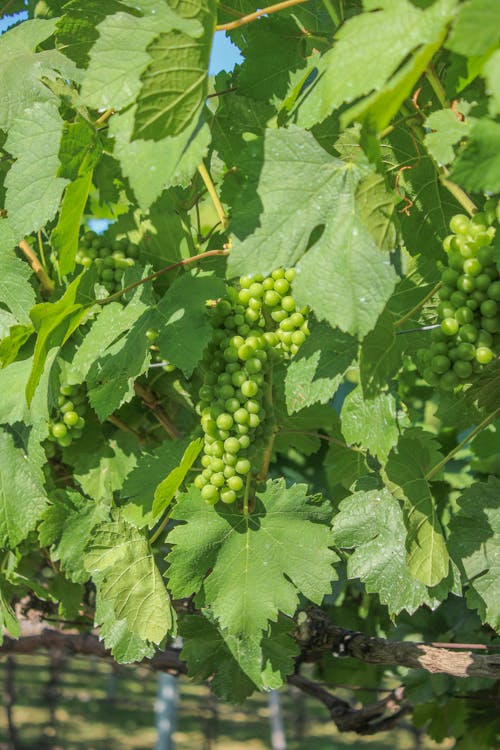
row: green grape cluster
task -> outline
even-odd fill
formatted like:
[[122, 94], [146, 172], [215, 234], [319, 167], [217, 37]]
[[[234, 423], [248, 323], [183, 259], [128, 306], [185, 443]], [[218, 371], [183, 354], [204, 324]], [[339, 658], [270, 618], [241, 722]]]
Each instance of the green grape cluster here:
[[87, 231], [80, 240], [80, 244], [75, 260], [87, 269], [94, 264], [98, 270], [99, 279], [110, 295], [121, 289], [121, 280], [126, 269], [134, 264], [139, 255], [139, 247], [125, 239], [109, 241], [104, 235], [99, 235], [92, 231]]
[[151, 358], [152, 363], [158, 364], [162, 363], [162, 370], [168, 373], [174, 372], [177, 368], [162, 355], [156, 343], [160, 332], [156, 329], [152, 328], [146, 331], [146, 337], [150, 344]]
[[467, 382], [500, 354], [500, 276], [491, 245], [495, 235], [495, 229], [492, 225], [495, 219], [494, 207], [488, 201], [483, 212], [476, 214], [471, 219], [461, 214], [455, 215], [450, 222], [451, 234], [443, 241], [443, 246], [448, 255], [448, 266], [443, 270], [439, 294], [440, 302], [437, 309], [441, 327], [432, 331], [432, 343], [428, 351], [422, 352], [422, 358], [425, 364], [423, 375], [429, 384], [447, 390], [452, 390], [460, 384]]
[[297, 310], [291, 290], [291, 284], [295, 276], [295, 269], [286, 270], [279, 268], [266, 278], [261, 275], [240, 278], [238, 285], [228, 287], [226, 297], [219, 300], [212, 310], [213, 337], [204, 360], [204, 380], [199, 392], [198, 410], [204, 435], [204, 448], [201, 461], [203, 469], [194, 481], [206, 503], [213, 504], [219, 501], [230, 505], [243, 495], [254, 462], [264, 450], [272, 424], [269, 412], [269, 375], [273, 360], [294, 356], [308, 335], [307, 319], [308, 309]]
[[59, 391], [57, 413], [50, 422], [48, 439], [53, 443], [57, 443], [62, 447], [66, 447], [81, 436], [85, 423], [84, 416], [87, 410], [87, 400], [84, 386], [80, 385], [73, 385], [61, 384]]

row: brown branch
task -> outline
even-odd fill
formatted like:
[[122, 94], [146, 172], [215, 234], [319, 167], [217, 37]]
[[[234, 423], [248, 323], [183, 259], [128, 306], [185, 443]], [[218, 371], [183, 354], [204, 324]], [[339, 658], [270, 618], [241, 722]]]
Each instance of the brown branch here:
[[434, 644], [394, 641], [374, 637], [344, 629], [333, 624], [322, 610], [316, 607], [311, 607], [297, 615], [297, 626], [294, 636], [303, 653], [302, 660], [307, 661], [315, 661], [322, 652], [329, 652], [339, 656], [349, 656], [363, 662], [384, 665], [402, 666], [414, 669], [423, 669], [431, 673], [441, 673], [460, 678], [477, 677], [500, 679], [500, 654], [476, 654], [470, 648], [463, 651], [440, 647]]
[[266, 7], [228, 23], [216, 26], [215, 31], [227, 31], [249, 23], [257, 19], [263, 15], [268, 15], [295, 5], [305, 2], [305, 0], [286, 0]]
[[103, 299], [94, 301], [98, 304], [102, 305], [107, 304], [121, 297], [125, 293], [141, 285], [153, 280], [170, 271], [175, 269], [198, 261], [208, 257], [229, 255], [229, 250], [225, 248], [226, 249], [214, 249], [182, 260], [163, 268]]
[[46, 272], [32, 248], [26, 240], [21, 240], [18, 246], [28, 260], [34, 272], [40, 281], [42, 294], [50, 295], [54, 289], [54, 284]]
[[182, 437], [182, 433], [171, 422], [163, 410], [155, 395], [149, 388], [142, 385], [138, 382], [135, 382], [134, 387], [135, 392], [138, 397], [141, 398], [144, 404], [152, 413], [163, 428], [172, 439], [177, 439]]

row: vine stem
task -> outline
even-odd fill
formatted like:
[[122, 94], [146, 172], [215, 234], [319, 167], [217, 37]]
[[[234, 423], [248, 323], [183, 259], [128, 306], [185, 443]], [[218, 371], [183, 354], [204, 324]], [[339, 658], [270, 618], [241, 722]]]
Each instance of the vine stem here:
[[34, 272], [40, 280], [42, 294], [43, 293], [48, 295], [52, 293], [54, 289], [54, 284], [41, 264], [36, 254], [26, 240], [21, 240], [18, 246], [28, 260]]
[[99, 126], [105, 123], [115, 112], [114, 108], [108, 108], [95, 122], [95, 126]]
[[239, 19], [229, 23], [216, 26], [214, 31], [228, 31], [256, 20], [263, 15], [268, 15], [298, 4], [305, 2], [307, 0], [284, 0], [284, 1], [268, 6], [240, 18]]
[[198, 166], [198, 171], [206, 187], [224, 229], [227, 227], [228, 219], [215, 188], [215, 186], [207, 169], [203, 162]]
[[439, 78], [433, 65], [432, 64], [427, 67], [426, 76], [439, 102], [443, 108], [449, 107], [449, 103], [446, 96], [444, 88]]
[[170, 518], [170, 512], [166, 514], [166, 515], [155, 532], [152, 535], [149, 540], [149, 543], [152, 545], [158, 538], [165, 529], [167, 525]]
[[339, 26], [343, 19], [341, 18], [339, 13], [335, 9], [331, 1], [332, 0], [323, 0], [323, 4], [325, 8], [331, 19], [336, 26]]
[[134, 389], [137, 396], [141, 398], [146, 407], [149, 409], [170, 437], [172, 439], [177, 439], [183, 436], [181, 433], [171, 422], [159, 404], [155, 396], [149, 388], [142, 386], [137, 380], [134, 384]]
[[435, 466], [423, 477], [428, 481], [434, 477], [446, 464], [457, 453], [480, 432], [493, 421], [500, 412], [500, 407], [499, 407], [487, 417], [473, 430]]
[[444, 186], [471, 216], [477, 212], [477, 207], [464, 190], [455, 183], [449, 180], [446, 175], [442, 173], [440, 177], [441, 184]]
[[406, 314], [404, 316], [394, 323], [394, 328], [398, 327], [409, 319], [424, 306], [426, 302], [430, 300], [442, 286], [442, 282], [439, 282], [425, 297]]
[[216, 256], [223, 256], [229, 254], [229, 249], [214, 249], [179, 261], [166, 267], [161, 269], [113, 294], [101, 300], [96, 300], [96, 304], [102, 305], [107, 304], [120, 298], [125, 293], [147, 282], [154, 280], [165, 273], [180, 267], [196, 262], [205, 258]]

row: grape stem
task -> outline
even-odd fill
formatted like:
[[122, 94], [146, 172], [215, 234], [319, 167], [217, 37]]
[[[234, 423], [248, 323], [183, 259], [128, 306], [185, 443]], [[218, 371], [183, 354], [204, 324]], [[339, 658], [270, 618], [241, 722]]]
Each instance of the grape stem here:
[[227, 216], [221, 203], [210, 175], [203, 162], [198, 166], [198, 171], [204, 183], [214, 205], [215, 209], [224, 229], [227, 228], [228, 221]]
[[323, 0], [323, 4], [331, 19], [334, 24], [338, 27], [342, 23], [343, 19], [342, 6], [340, 8], [340, 13], [335, 9], [331, 0]]
[[156, 398], [150, 389], [141, 385], [137, 380], [134, 385], [134, 389], [137, 396], [142, 400], [144, 404], [152, 413], [168, 434], [173, 439], [177, 439], [182, 437], [182, 433], [173, 425], [159, 404]]
[[160, 535], [165, 529], [166, 525], [167, 525], [170, 518], [171, 509], [165, 516], [161, 522], [157, 529], [152, 535], [149, 540], [150, 545], [153, 545]]
[[305, 2], [305, 0], [283, 0], [285, 1], [268, 6], [242, 17], [237, 20], [224, 24], [215, 26], [215, 31], [227, 31], [249, 23], [254, 21], [263, 15], [268, 15], [298, 4]]
[[99, 126], [105, 123], [115, 112], [116, 111], [112, 108], [108, 108], [96, 121], [94, 125]]
[[154, 280], [165, 273], [175, 269], [201, 260], [208, 257], [228, 255], [229, 253], [229, 249], [216, 249], [204, 252], [179, 261], [161, 269], [138, 281], [101, 300], [96, 300], [96, 304], [102, 305], [107, 304], [118, 299], [124, 294], [143, 284]]
[[400, 325], [408, 320], [417, 312], [438, 292], [442, 285], [440, 281], [425, 297], [406, 314], [401, 318], [394, 323], [395, 328], [400, 326]]
[[469, 442], [480, 432], [493, 421], [500, 412], [500, 407], [487, 417], [475, 428], [459, 443], [437, 464], [423, 477], [428, 481], [432, 479], [448, 462], [455, 455]]
[[54, 284], [41, 264], [36, 254], [26, 240], [21, 240], [19, 243], [19, 247], [29, 262], [34, 272], [40, 281], [42, 294], [50, 295], [54, 290]]

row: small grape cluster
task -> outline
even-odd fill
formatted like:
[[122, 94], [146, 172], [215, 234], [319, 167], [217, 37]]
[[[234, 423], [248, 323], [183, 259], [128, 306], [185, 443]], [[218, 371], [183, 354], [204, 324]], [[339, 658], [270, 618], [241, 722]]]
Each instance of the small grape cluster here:
[[134, 264], [139, 255], [139, 247], [125, 239], [109, 241], [104, 235], [99, 235], [92, 231], [86, 231], [80, 241], [80, 245], [75, 260], [87, 269], [94, 263], [98, 270], [99, 279], [110, 295], [121, 289], [121, 280], [126, 269]]
[[62, 384], [59, 389], [58, 404], [58, 412], [50, 422], [48, 439], [53, 443], [57, 443], [62, 447], [66, 447], [81, 436], [85, 423], [84, 416], [87, 410], [87, 400], [84, 386], [80, 385], [72, 385]]
[[173, 372], [178, 368], [163, 357], [156, 343], [160, 332], [156, 329], [152, 328], [146, 331], [146, 337], [150, 344], [151, 362], [157, 365], [162, 365], [161, 369], [168, 373]]
[[204, 381], [199, 392], [198, 410], [204, 435], [204, 449], [201, 461], [203, 469], [194, 481], [206, 502], [213, 505], [220, 500], [227, 505], [233, 503], [242, 495], [254, 461], [263, 452], [272, 423], [265, 407], [269, 402], [269, 373], [274, 359], [289, 358], [295, 355], [308, 334], [307, 320], [308, 308], [297, 311], [291, 291], [291, 283], [295, 276], [295, 270], [279, 268], [266, 278], [261, 275], [240, 278], [238, 285], [228, 287], [226, 297], [219, 300], [212, 310], [213, 337], [204, 360]]
[[422, 374], [429, 384], [447, 390], [452, 390], [460, 384], [470, 382], [471, 378], [500, 354], [500, 276], [491, 245], [495, 234], [493, 223], [495, 219], [494, 207], [488, 201], [483, 212], [476, 214], [471, 219], [461, 214], [455, 215], [450, 222], [451, 234], [443, 241], [443, 246], [448, 255], [448, 267], [443, 270], [439, 293], [440, 302], [437, 309], [441, 327], [432, 331], [432, 343], [429, 350], [421, 353], [425, 368]]

